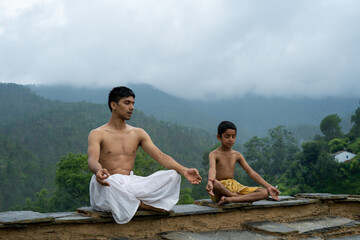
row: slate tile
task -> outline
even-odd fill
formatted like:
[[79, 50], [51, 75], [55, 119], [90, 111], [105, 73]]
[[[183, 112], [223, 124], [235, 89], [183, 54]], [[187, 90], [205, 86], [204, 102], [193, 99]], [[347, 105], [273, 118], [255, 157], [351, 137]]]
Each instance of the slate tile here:
[[243, 224], [247, 227], [251, 229], [253, 229], [263, 231], [270, 233], [282, 234], [286, 235], [298, 233], [299, 231], [293, 228], [287, 226], [281, 223], [278, 223], [270, 221], [258, 221], [256, 222], [250, 222]]
[[217, 231], [213, 231], [196, 233], [187, 231], [182, 231], [166, 232], [157, 234], [166, 240], [250, 240], [248, 239], [255, 240], [274, 240], [279, 238], [272, 236], [270, 236], [249, 231], [237, 230], [221, 230]]
[[191, 215], [202, 214], [213, 213], [217, 213], [222, 211], [222, 209], [218, 208], [213, 208], [204, 206], [200, 206], [195, 204], [187, 204], [185, 205], [175, 205], [172, 210], [175, 211], [169, 216], [178, 216]]
[[311, 234], [321, 232], [327, 232], [342, 228], [345, 228], [355, 226], [360, 226], [360, 222], [359, 222], [349, 219], [337, 216], [325, 216], [321, 217], [318, 217], [306, 219], [301, 220], [292, 222], [284, 223], [283, 224], [291, 228], [297, 229], [300, 233], [309, 234]]
[[325, 200], [336, 200], [345, 199], [349, 196], [343, 194], [339, 194], [321, 193], [298, 193], [300, 194], [296, 194], [296, 198], [309, 198]]
[[48, 215], [49, 214], [38, 213], [40, 212], [26, 211], [10, 211], [6, 212], [0, 212], [0, 223], [5, 224], [3, 225], [14, 224], [23, 224], [36, 223], [51, 222], [55, 220], [55, 218]]

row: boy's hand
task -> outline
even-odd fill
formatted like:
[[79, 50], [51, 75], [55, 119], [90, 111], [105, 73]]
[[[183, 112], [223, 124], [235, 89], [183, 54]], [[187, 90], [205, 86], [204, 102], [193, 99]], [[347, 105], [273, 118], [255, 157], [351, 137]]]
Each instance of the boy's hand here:
[[278, 196], [280, 192], [278, 189], [273, 186], [268, 187], [267, 189], [269, 193], [272, 197], [274, 200], [279, 200], [279, 197]]
[[214, 196], [213, 189], [213, 182], [210, 180], [209, 179], [206, 187], [206, 191], [212, 196]]
[[194, 184], [198, 184], [200, 183], [202, 179], [200, 175], [199, 174], [198, 170], [194, 168], [190, 169], [187, 169], [187, 171], [185, 171], [184, 176], [190, 183]]
[[104, 169], [100, 169], [96, 174], [96, 179], [98, 183], [104, 186], [110, 186], [110, 184], [106, 181], [103, 180], [106, 179], [110, 176], [110, 175], [108, 171], [106, 170], [108, 169], [102, 168]]

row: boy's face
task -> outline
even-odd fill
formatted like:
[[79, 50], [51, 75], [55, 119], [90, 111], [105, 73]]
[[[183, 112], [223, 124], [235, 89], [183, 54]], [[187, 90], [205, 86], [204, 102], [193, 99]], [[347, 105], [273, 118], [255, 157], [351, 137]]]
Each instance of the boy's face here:
[[236, 131], [233, 129], [228, 129], [223, 133], [222, 132], [221, 136], [217, 135], [218, 140], [220, 141], [223, 146], [228, 147], [232, 147], [235, 142], [236, 138]]

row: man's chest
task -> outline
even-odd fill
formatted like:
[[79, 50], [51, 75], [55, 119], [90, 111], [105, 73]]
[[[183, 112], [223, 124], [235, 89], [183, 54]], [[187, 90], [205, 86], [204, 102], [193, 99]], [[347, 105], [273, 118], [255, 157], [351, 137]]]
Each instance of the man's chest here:
[[135, 155], [139, 145], [139, 141], [134, 137], [130, 135], [123, 135], [119, 136], [108, 136], [102, 140], [101, 145], [101, 150], [102, 154], [109, 155]]

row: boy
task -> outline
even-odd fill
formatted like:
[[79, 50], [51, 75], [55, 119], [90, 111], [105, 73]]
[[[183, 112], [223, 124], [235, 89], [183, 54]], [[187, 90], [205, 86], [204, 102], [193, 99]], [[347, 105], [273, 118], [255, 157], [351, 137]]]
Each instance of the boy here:
[[[278, 200], [279, 190], [265, 181], [265, 180], [248, 165], [241, 153], [232, 149], [232, 147], [236, 139], [236, 127], [231, 121], [224, 121], [219, 124], [218, 129], [217, 139], [221, 142], [221, 146], [209, 153], [209, 163], [210, 167], [208, 177], [208, 182], [206, 188], [207, 191], [210, 195], [211, 199], [219, 205], [232, 202], [250, 202], [268, 198], [269, 194], [271, 195], [274, 200]], [[250, 177], [266, 188], [256, 187], [250, 187], [244, 186], [234, 180], [235, 164], [239, 163], [241, 167], [245, 170]]]

